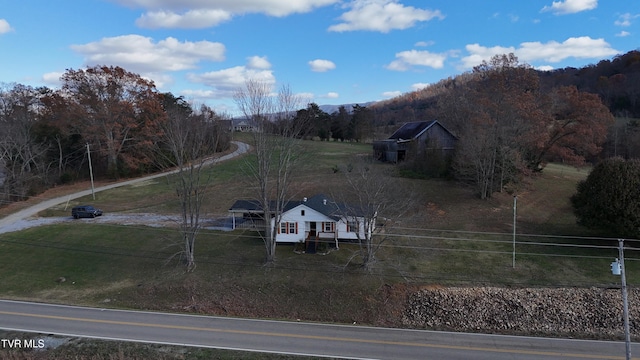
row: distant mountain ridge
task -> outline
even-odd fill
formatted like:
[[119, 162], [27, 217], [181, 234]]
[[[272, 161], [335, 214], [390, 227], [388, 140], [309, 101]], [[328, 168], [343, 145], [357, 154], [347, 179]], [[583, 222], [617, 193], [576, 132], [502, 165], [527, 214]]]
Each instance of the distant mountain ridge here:
[[341, 106], [344, 106], [348, 113], [352, 113], [353, 109], [353, 106], [357, 105], [365, 107], [373, 104], [377, 102], [375, 101], [371, 101], [369, 102], [359, 103], [355, 103], [336, 105], [318, 105], [319, 108], [326, 113], [331, 114], [338, 111]]

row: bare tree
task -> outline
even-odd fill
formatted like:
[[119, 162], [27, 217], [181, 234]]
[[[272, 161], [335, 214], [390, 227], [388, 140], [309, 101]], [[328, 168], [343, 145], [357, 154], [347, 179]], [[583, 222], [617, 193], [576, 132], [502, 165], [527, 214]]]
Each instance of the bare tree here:
[[372, 271], [377, 260], [376, 254], [387, 239], [376, 225], [381, 217], [388, 218], [385, 222], [385, 231], [389, 230], [389, 226], [400, 221], [412, 204], [414, 198], [412, 189], [398, 184], [396, 179], [390, 174], [394, 169], [381, 164], [376, 164], [370, 159], [359, 158], [341, 169], [344, 175], [347, 184], [345, 193], [336, 197], [342, 199], [342, 204], [337, 207], [341, 210], [339, 215], [351, 226], [355, 226], [359, 250], [350, 258], [349, 262], [358, 257], [361, 259], [363, 268], [368, 272]]
[[36, 89], [27, 86], [14, 84], [0, 89], [0, 175], [4, 196], [8, 200], [24, 200], [35, 187], [44, 183], [48, 168], [46, 161], [47, 146], [37, 142], [34, 135], [34, 126], [37, 120], [37, 109], [40, 103]]
[[198, 113], [194, 112], [189, 105], [180, 98], [175, 98], [169, 94], [165, 94], [165, 107], [168, 119], [163, 123], [163, 140], [160, 144], [160, 153], [164, 154], [164, 161], [177, 169], [176, 192], [179, 199], [181, 215], [180, 229], [182, 246], [179, 254], [184, 255], [186, 270], [190, 272], [196, 269], [195, 254], [195, 245], [197, 236], [201, 228], [201, 207], [206, 194], [206, 190], [210, 183], [210, 176], [204, 173], [207, 157], [213, 154], [217, 148], [222, 129], [215, 123], [221, 120], [218, 116], [210, 117], [214, 113], [210, 108], [203, 106]]
[[248, 80], [243, 87], [235, 93], [234, 100], [246, 119], [253, 125], [253, 135], [254, 156], [247, 161], [247, 169], [252, 182], [256, 185], [258, 201], [264, 212], [264, 227], [262, 236], [266, 252], [265, 262], [272, 265], [276, 258], [276, 231], [285, 205], [289, 199], [291, 193], [290, 186], [295, 167], [298, 163], [302, 149], [297, 138], [305, 124], [293, 121], [296, 110], [300, 108], [300, 98], [293, 94], [288, 86], [283, 86], [275, 97], [272, 93], [271, 84], [254, 80]]

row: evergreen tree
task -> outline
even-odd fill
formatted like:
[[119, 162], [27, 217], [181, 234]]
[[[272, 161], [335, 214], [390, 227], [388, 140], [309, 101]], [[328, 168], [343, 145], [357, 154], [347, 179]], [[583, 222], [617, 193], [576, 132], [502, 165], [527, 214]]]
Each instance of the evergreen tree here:
[[627, 160], [620, 158], [610, 158], [597, 165], [586, 179], [578, 184], [576, 193], [571, 200], [579, 224], [592, 228], [608, 231], [612, 237], [638, 237], [640, 230], [640, 160], [635, 159]]

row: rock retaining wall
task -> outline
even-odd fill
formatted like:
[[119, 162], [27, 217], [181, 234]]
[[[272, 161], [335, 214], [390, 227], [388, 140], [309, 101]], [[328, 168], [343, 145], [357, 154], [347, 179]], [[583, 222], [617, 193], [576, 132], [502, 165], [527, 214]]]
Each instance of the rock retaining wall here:
[[[476, 332], [502, 333], [610, 339], [623, 337], [623, 303], [620, 289], [586, 288], [532, 288], [518, 289], [487, 287], [454, 288], [423, 289], [411, 295], [403, 319], [403, 325], [415, 328]], [[628, 296], [632, 339], [640, 338], [639, 324], [636, 319], [640, 319], [639, 291], [629, 289]]]

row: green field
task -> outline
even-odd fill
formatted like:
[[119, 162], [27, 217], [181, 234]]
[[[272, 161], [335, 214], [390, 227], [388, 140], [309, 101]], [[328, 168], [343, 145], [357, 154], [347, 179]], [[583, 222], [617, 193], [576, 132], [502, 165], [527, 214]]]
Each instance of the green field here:
[[[588, 171], [552, 164], [518, 189], [516, 267], [512, 267], [513, 194], [499, 193], [489, 200], [478, 200], [470, 189], [450, 181], [394, 178], [399, 186], [414, 187], [412, 212], [381, 235], [385, 238], [372, 274], [363, 272], [357, 261], [348, 261], [357, 249], [354, 244], [343, 244], [339, 250], [323, 255], [296, 254], [291, 245], [278, 245], [276, 265], [268, 267], [263, 266], [264, 248], [258, 234], [248, 231], [202, 231], [196, 245], [196, 271], [185, 274], [180, 261], [177, 230], [170, 228], [100, 224], [84, 221], [46, 226], [0, 235], [0, 297], [100, 306], [268, 318], [393, 326], [401, 326], [401, 318], [407, 293], [424, 286], [470, 285], [527, 286], [617, 286], [620, 279], [610, 274], [609, 265], [617, 255], [615, 240], [589, 237], [596, 235], [576, 225], [568, 202], [578, 181], [585, 178]], [[369, 145], [310, 141], [303, 144], [309, 155], [293, 186], [298, 198], [321, 192], [328, 194], [345, 182], [342, 174], [333, 172], [333, 167], [350, 162], [355, 154], [369, 154]], [[108, 212], [174, 214], [178, 212], [171, 177], [99, 193], [94, 201], [87, 197], [73, 203], [90, 202]], [[223, 163], [209, 169], [211, 180], [205, 209], [207, 216], [223, 215], [235, 199], [253, 197], [245, 172], [246, 157]], [[636, 253], [629, 251], [627, 279], [631, 285], [640, 283], [640, 266]], [[45, 211], [44, 216], [67, 216], [66, 205]]]

